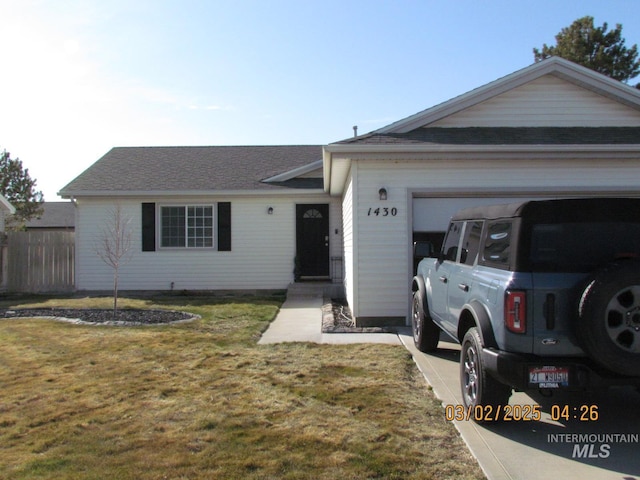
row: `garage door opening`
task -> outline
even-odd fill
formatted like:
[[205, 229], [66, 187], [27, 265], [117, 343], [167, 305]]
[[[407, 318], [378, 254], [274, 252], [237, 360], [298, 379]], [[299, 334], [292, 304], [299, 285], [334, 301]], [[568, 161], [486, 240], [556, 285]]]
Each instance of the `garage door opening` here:
[[[451, 217], [458, 211], [465, 208], [479, 206], [520, 202], [532, 199], [531, 197], [518, 197], [514, 196], [496, 197], [428, 197], [414, 196], [420, 194], [414, 194], [413, 203], [413, 229], [412, 242], [425, 241], [431, 242], [436, 252], [440, 250]], [[413, 273], [415, 274], [420, 259], [413, 257]], [[537, 197], [537, 199], [550, 198], [548, 197]]]

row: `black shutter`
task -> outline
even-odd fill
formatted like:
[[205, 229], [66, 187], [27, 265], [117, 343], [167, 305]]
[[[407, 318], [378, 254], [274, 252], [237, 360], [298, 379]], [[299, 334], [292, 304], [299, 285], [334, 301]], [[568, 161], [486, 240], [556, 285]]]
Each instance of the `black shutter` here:
[[231, 251], [231, 202], [220, 202], [217, 204], [218, 208], [218, 213], [217, 220], [218, 224], [217, 235], [218, 233], [217, 243], [218, 251]]
[[156, 222], [155, 203], [142, 203], [142, 251], [156, 251]]

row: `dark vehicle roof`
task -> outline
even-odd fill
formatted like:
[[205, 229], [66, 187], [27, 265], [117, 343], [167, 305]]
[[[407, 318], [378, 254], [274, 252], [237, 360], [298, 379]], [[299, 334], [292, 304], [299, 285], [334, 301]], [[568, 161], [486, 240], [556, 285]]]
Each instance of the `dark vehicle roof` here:
[[575, 222], [592, 220], [631, 221], [640, 221], [640, 198], [574, 198], [570, 199], [538, 200], [520, 202], [507, 204], [473, 207], [461, 210], [453, 216], [451, 220], [486, 219], [495, 219], [521, 217], [535, 221], [544, 221], [550, 223], [571, 221]]

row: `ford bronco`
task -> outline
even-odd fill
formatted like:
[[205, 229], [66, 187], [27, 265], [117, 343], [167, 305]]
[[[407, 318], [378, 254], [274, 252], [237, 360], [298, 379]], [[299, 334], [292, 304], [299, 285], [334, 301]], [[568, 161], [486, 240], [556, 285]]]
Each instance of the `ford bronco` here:
[[618, 385], [640, 385], [640, 199], [620, 198], [585, 198], [577, 199], [544, 200], [466, 209], [452, 217], [441, 251], [421, 260], [412, 283], [412, 326], [415, 345], [423, 352], [436, 350], [441, 330], [461, 345], [460, 384], [465, 407], [488, 406], [496, 408], [507, 404], [513, 389], [552, 391], [560, 389], [585, 389]]

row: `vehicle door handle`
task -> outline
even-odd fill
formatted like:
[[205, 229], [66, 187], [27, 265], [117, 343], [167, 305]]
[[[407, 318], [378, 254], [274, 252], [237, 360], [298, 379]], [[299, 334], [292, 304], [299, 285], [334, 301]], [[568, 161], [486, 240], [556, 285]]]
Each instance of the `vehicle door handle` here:
[[447, 277], [445, 276], [440, 276], [439, 279], [442, 283], [447, 283], [448, 281]]
[[457, 285], [462, 291], [467, 292], [469, 291], [469, 286], [465, 284], [461, 283]]

